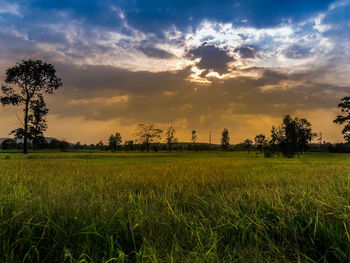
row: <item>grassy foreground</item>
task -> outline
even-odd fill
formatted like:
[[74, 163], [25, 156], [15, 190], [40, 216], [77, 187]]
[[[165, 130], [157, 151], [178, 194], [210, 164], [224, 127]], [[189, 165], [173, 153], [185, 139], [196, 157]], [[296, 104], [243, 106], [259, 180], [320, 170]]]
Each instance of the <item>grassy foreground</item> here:
[[0, 262], [349, 262], [350, 256], [350, 155], [340, 154], [306, 154], [300, 158], [290, 159], [281, 158], [267, 159], [253, 153], [215, 153], [143, 154], [139, 153], [121, 154], [93, 153], [39, 153], [26, 156], [10, 153], [0, 153]]

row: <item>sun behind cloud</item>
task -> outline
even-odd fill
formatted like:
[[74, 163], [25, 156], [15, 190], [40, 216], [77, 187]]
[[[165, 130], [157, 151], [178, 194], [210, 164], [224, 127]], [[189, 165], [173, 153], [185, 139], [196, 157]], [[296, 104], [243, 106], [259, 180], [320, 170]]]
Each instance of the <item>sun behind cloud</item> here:
[[[18, 1], [0, 1], [0, 73], [3, 78], [6, 69], [22, 59], [42, 59], [54, 64], [65, 86], [53, 97], [48, 99], [50, 114], [48, 136], [63, 138], [74, 141], [81, 137], [82, 142], [95, 143], [115, 130], [123, 131], [126, 137], [132, 137], [134, 127], [141, 122], [154, 122], [166, 127], [170, 121], [177, 128], [179, 140], [188, 141], [192, 129], [198, 129], [204, 142], [210, 129], [218, 132], [225, 127], [233, 131], [232, 139], [237, 143], [260, 132], [268, 134], [272, 125], [280, 121], [281, 116], [288, 113], [308, 117], [318, 131], [322, 131], [326, 140], [341, 141], [341, 135], [337, 127], [331, 123], [332, 116], [336, 114], [336, 106], [339, 100], [350, 92], [350, 63], [350, 3], [346, 1], [297, 1], [272, 5], [269, 1], [257, 1], [247, 2], [225, 1], [220, 4], [209, 1], [190, 2], [180, 5], [170, 1], [152, 1], [146, 5], [141, 2], [90, 1], [85, 4], [78, 2]], [[0, 108], [0, 122], [9, 124], [0, 126], [0, 137], [7, 137], [10, 130], [17, 125], [16, 109], [7, 110]]]

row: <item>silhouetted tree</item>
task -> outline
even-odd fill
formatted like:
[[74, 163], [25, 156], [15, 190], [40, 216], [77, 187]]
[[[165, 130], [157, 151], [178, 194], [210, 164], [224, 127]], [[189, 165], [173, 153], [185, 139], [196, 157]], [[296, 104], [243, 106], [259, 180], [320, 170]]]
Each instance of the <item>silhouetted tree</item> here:
[[251, 147], [252, 149], [252, 144], [253, 144], [252, 140], [248, 139], [247, 139], [243, 142], [243, 146], [248, 152], [249, 154], [250, 152]]
[[175, 138], [175, 127], [174, 129], [171, 125], [166, 131], [165, 135], [166, 137], [166, 142], [168, 146], [168, 151], [171, 152], [172, 146], [175, 142], [176, 144], [177, 138]]
[[223, 150], [226, 151], [227, 151], [227, 150], [229, 146], [230, 136], [229, 138], [229, 133], [227, 128], [224, 128], [221, 134], [221, 145]]
[[134, 142], [131, 140], [126, 140], [124, 144], [124, 149], [127, 151], [133, 151], [134, 149]]
[[81, 149], [82, 147], [81, 143], [79, 142], [78, 142], [73, 145], [73, 149], [78, 150], [76, 149]]
[[261, 134], [257, 135], [256, 135], [254, 139], [255, 143], [256, 144], [258, 149], [259, 149], [260, 153], [262, 153], [263, 147], [266, 145], [267, 141], [265, 135]]
[[3, 150], [5, 150], [18, 149], [18, 145], [14, 139], [8, 139], [4, 140], [1, 144], [2, 151]]
[[111, 135], [109, 138], [109, 148], [112, 152], [116, 152], [120, 146], [122, 142], [122, 138], [120, 134], [120, 133], [117, 132], [115, 135]]
[[141, 123], [143, 124], [138, 124], [136, 130], [135, 134], [143, 144], [145, 144], [148, 153], [149, 151], [149, 147], [151, 143], [158, 139], [161, 139], [161, 136], [163, 132], [163, 130], [156, 128], [154, 124], [146, 123]]
[[341, 125], [345, 124], [344, 129], [343, 127], [342, 133], [344, 136], [345, 141], [348, 143], [350, 143], [350, 96], [348, 96], [341, 99], [341, 103], [338, 104], [338, 108], [340, 108], [343, 115], [338, 115], [334, 121], [333, 122], [337, 124]]
[[304, 118], [298, 119], [300, 118], [295, 118], [294, 120], [296, 124], [298, 133], [298, 152], [301, 153], [305, 152], [308, 148], [308, 147], [312, 140], [317, 134], [312, 132], [312, 127], [311, 123]]
[[273, 126], [271, 133], [271, 144], [278, 145], [279, 150], [287, 157], [292, 157], [296, 154], [302, 153], [306, 151], [308, 146], [311, 142], [313, 137], [317, 135], [312, 131], [311, 123], [305, 119], [293, 118], [289, 115], [283, 116], [283, 122], [281, 128], [277, 129]]
[[108, 140], [108, 144], [109, 148], [110, 151], [115, 152], [116, 150], [116, 140], [115, 135], [112, 134], [112, 136], [111, 134]]
[[317, 140], [319, 144], [322, 144], [323, 142], [323, 135], [321, 131], [320, 133], [319, 131]]
[[61, 151], [66, 152], [70, 147], [71, 146], [70, 143], [66, 142], [68, 141], [63, 140], [61, 141], [59, 141], [59, 148]]
[[45, 141], [43, 132], [47, 130], [46, 114], [47, 115], [49, 110], [48, 109], [42, 95], [40, 93], [37, 100], [34, 100], [30, 107], [32, 114], [30, 121], [31, 126], [30, 127], [30, 133], [33, 139], [33, 144], [34, 148], [37, 148], [39, 144]]
[[102, 141], [101, 139], [96, 145], [95, 148], [101, 151], [104, 150], [105, 150], [105, 146]]
[[[28, 117], [28, 133], [27, 138], [32, 141], [34, 149], [37, 149], [40, 144], [46, 143], [43, 133], [47, 129], [46, 116], [48, 114], [48, 110], [41, 94], [39, 94], [37, 99], [36, 99], [31, 102]], [[24, 139], [24, 128], [18, 128], [14, 130], [9, 134], [13, 134], [16, 139]]]
[[59, 147], [59, 140], [55, 139], [52, 139], [49, 143], [49, 148], [52, 149], [58, 149]]
[[271, 150], [273, 155], [279, 150], [281, 145], [284, 140], [285, 137], [283, 129], [279, 128], [277, 128], [274, 126], [272, 126], [271, 133], [271, 141], [270, 139]]
[[53, 65], [44, 63], [40, 60], [32, 61], [34, 60], [27, 60], [17, 64], [14, 67], [7, 69], [6, 73], [5, 84], [1, 88], [3, 95], [0, 100], [3, 105], [24, 105], [23, 140], [23, 153], [26, 154], [28, 146], [28, 135], [29, 109], [34, 100], [44, 93], [49, 94], [53, 94], [53, 91], [62, 86], [61, 79], [56, 77], [56, 72]]
[[196, 130], [192, 130], [192, 133], [191, 140], [195, 146], [196, 143], [197, 137], [197, 131]]
[[284, 139], [281, 144], [281, 149], [283, 154], [287, 157], [293, 157], [297, 152], [298, 154], [298, 131], [296, 122], [292, 119], [290, 115], [286, 115], [283, 119], [283, 123], [282, 128], [284, 132]]

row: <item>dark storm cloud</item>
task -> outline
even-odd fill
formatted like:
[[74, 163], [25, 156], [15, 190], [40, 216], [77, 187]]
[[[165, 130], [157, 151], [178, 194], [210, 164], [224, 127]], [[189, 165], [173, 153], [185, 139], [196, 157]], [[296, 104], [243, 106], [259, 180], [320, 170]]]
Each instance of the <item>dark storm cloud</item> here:
[[[170, 119], [186, 119], [192, 125], [205, 128], [208, 124], [214, 127], [222, 125], [224, 121], [223, 116], [229, 112], [242, 116], [248, 114], [255, 115], [259, 114], [277, 117], [300, 110], [310, 110], [320, 108], [334, 108], [343, 92], [349, 91], [349, 87], [303, 81], [305, 74], [288, 74], [266, 69], [253, 69], [262, 73], [260, 78], [239, 77], [222, 81], [214, 80], [209, 86], [191, 82], [186, 79], [190, 72], [189, 69], [173, 72], [154, 73], [146, 72], [133, 72], [111, 67], [92, 66], [86, 67], [79, 67], [68, 65], [58, 65], [58, 73], [65, 81], [64, 86], [56, 98], [61, 103], [56, 103], [52, 106], [51, 113], [60, 117], [82, 117], [88, 120], [110, 120], [118, 117], [124, 124], [128, 125], [141, 121], [166, 122]], [[312, 74], [316, 76], [324, 73], [316, 70]], [[271, 89], [263, 90], [268, 85]], [[91, 72], [95, 72], [92, 78]]]
[[230, 56], [227, 50], [211, 45], [205, 43], [197, 48], [191, 49], [187, 54], [187, 56], [193, 59], [200, 58], [200, 61], [196, 64], [198, 68], [208, 70], [212, 70], [221, 74], [227, 73], [229, 69], [228, 64], [229, 63], [234, 61], [234, 57]]
[[256, 56], [256, 52], [253, 47], [239, 46], [241, 47], [238, 47], [233, 51], [236, 52], [240, 55], [241, 58], [255, 58]]
[[119, 68], [108, 66], [78, 66], [67, 64], [56, 63], [57, 72], [64, 81], [64, 87], [62, 88], [66, 90], [76, 98], [95, 95], [95, 96], [102, 95], [106, 92], [118, 92], [124, 94], [148, 94], [157, 93], [164, 90], [168, 87], [167, 83], [176, 83], [176, 85], [180, 85], [184, 79], [188, 77], [190, 73], [189, 68], [176, 72], [161, 72], [155, 73], [143, 71], [134, 72]]
[[149, 46], [139, 46], [137, 49], [139, 50], [147, 56], [153, 58], [165, 59], [169, 59], [174, 57], [174, 55], [164, 50]]

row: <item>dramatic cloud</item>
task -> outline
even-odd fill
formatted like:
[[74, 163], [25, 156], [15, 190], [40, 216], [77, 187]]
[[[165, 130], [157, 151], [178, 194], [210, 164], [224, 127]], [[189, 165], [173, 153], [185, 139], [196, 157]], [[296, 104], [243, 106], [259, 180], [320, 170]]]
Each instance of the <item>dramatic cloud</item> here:
[[236, 52], [238, 52], [240, 57], [243, 58], [254, 58], [256, 57], [256, 53], [254, 49], [255, 48], [250, 47], [240, 46], [233, 50]]
[[[5, 69], [24, 59], [42, 59], [54, 64], [65, 86], [52, 97], [47, 97], [50, 113], [48, 135], [85, 142], [95, 142], [117, 129], [131, 135], [135, 123], [152, 121], [166, 126], [169, 121], [177, 128], [180, 140], [188, 140], [189, 131], [194, 128], [200, 129], [204, 135], [210, 130], [218, 132], [225, 126], [232, 132], [231, 138], [237, 142], [258, 132], [269, 133], [270, 126], [278, 121], [282, 115], [289, 113], [307, 117], [316, 124], [315, 129], [323, 132], [328, 140], [340, 140], [341, 135], [331, 121], [340, 98], [350, 93], [350, 5], [349, 1], [232, 1], [227, 0], [218, 2], [205, 0], [193, 1], [126, 1], [120, 0], [88, 1], [0, 0], [0, 75], [3, 79]], [[1, 118], [0, 137], [5, 137], [11, 128], [18, 126], [16, 114], [21, 114], [21, 109], [0, 107]], [[76, 126], [70, 134], [65, 134], [64, 127]], [[207, 141], [207, 134], [201, 138]]]
[[310, 52], [310, 48], [304, 47], [297, 45], [293, 45], [289, 47], [288, 47], [284, 50], [284, 54], [287, 58], [296, 59], [302, 59], [307, 57], [311, 55]]
[[141, 46], [137, 49], [139, 50], [147, 56], [153, 58], [151, 57], [162, 59], [169, 59], [174, 57], [174, 55], [164, 50], [153, 47], [147, 46]]
[[202, 46], [192, 49], [188, 52], [188, 56], [193, 59], [200, 59], [198, 63], [196, 63], [197, 67], [201, 69], [208, 70], [212, 70], [221, 74], [226, 73], [229, 69], [228, 63], [235, 61], [228, 53], [228, 51], [217, 47], [213, 45], [209, 45], [205, 43]]

